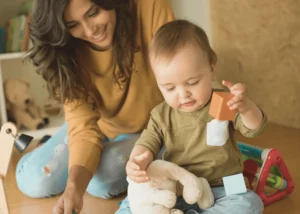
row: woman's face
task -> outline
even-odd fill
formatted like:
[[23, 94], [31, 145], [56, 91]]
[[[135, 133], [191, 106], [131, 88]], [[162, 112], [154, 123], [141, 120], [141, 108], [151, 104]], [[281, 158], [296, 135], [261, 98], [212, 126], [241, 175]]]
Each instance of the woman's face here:
[[108, 11], [103, 9], [91, 1], [89, 0], [71, 0], [67, 6], [64, 14], [64, 18], [65, 24], [67, 28], [72, 36], [78, 39], [84, 40], [90, 43], [97, 48], [101, 50], [105, 50], [109, 49], [112, 45], [113, 38], [115, 30], [116, 22], [116, 14], [115, 10], [110, 10]]

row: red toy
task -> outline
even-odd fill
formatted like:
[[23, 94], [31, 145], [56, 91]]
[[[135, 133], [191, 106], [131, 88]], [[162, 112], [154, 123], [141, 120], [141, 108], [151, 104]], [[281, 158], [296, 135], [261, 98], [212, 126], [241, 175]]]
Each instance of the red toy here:
[[[285, 197], [293, 192], [295, 185], [289, 172], [287, 167], [279, 153], [275, 148], [263, 150], [246, 144], [238, 143], [240, 149], [243, 154], [244, 162], [244, 176], [248, 178], [251, 187], [260, 197], [265, 205], [268, 205], [277, 201]], [[273, 189], [268, 193], [265, 191], [267, 186]], [[257, 183], [254, 187], [253, 183]]]

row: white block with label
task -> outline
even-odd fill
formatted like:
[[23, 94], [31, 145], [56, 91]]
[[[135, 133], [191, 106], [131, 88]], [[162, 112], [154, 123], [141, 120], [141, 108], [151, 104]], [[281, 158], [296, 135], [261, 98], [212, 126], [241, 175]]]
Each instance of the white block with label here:
[[239, 174], [233, 175], [221, 178], [223, 179], [223, 180], [225, 191], [227, 196], [235, 194], [240, 194], [248, 192], [246, 187], [244, 178], [242, 173]]

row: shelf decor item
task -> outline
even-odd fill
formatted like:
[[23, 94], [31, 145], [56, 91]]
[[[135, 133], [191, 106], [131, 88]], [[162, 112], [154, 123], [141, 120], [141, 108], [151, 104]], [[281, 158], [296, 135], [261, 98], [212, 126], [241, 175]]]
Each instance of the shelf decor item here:
[[33, 138], [30, 136], [22, 134], [21, 136], [17, 135], [17, 130], [16, 126], [12, 123], [8, 122], [3, 125], [1, 129], [0, 136], [0, 213], [3, 214], [9, 214], [9, 210], [8, 206], [5, 192], [4, 187], [4, 182], [7, 172], [11, 157], [14, 144], [18, 151], [18, 152], [22, 153], [27, 147], [29, 145]]
[[11, 118], [11, 122], [15, 122], [18, 129], [22, 126], [30, 130], [34, 130], [41, 129], [49, 124], [49, 119], [42, 108], [37, 105], [33, 96], [30, 90], [30, 83], [19, 78], [9, 78], [4, 83], [4, 92], [6, 100], [7, 107], [7, 111]]
[[0, 54], [3, 53], [4, 53], [5, 49], [5, 45], [4, 47], [5, 43], [5, 28], [1, 27], [0, 28]]
[[23, 58], [27, 56], [25, 52], [19, 52], [17, 53], [10, 53], [0, 54], [0, 126], [7, 122], [14, 122], [10, 117], [10, 113], [9, 111], [13, 110], [7, 108], [9, 104], [5, 97], [5, 82], [10, 79], [14, 79], [16, 78], [24, 80], [30, 84], [30, 91], [34, 97], [34, 101], [47, 116], [49, 124], [44, 124], [43, 128], [32, 130], [23, 126], [19, 128], [19, 133], [28, 135], [33, 136], [35, 140], [40, 140], [46, 135], [54, 135], [62, 126], [64, 122], [64, 115], [62, 109], [62, 105], [54, 104], [52, 100], [47, 99], [49, 96], [47, 89], [46, 89], [44, 81], [40, 75], [36, 73], [35, 68], [31, 63], [27, 63]]

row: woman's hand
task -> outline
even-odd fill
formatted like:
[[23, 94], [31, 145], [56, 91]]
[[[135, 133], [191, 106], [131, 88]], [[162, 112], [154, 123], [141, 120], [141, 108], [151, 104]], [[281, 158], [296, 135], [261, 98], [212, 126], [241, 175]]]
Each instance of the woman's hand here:
[[68, 186], [65, 191], [56, 203], [53, 209], [53, 214], [73, 214], [72, 211], [74, 210], [76, 214], [79, 214], [83, 206], [83, 195], [74, 187]]
[[79, 214], [83, 206], [83, 197], [87, 187], [93, 175], [92, 174], [89, 170], [84, 167], [75, 165], [71, 167], [69, 171], [69, 175], [66, 188], [64, 192], [57, 202], [56, 203], [53, 208], [53, 214], [72, 214], [72, 210], [73, 211], [77, 214]]
[[150, 163], [153, 159], [153, 156], [151, 152], [147, 149], [142, 154], [134, 156], [135, 155], [131, 155], [131, 157], [126, 166], [126, 172], [129, 178], [135, 182], [140, 183], [146, 182], [150, 181], [150, 178], [147, 176], [146, 171], [147, 168]]

